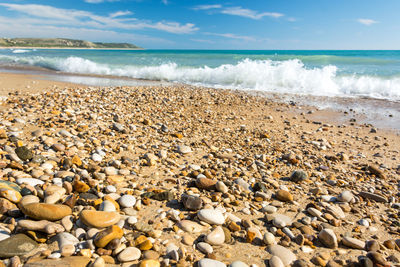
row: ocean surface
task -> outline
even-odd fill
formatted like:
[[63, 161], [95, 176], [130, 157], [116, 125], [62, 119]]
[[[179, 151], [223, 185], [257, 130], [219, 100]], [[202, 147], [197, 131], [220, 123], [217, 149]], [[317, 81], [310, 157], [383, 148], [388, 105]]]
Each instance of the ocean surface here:
[[400, 101], [400, 51], [322, 51], [312, 50], [308, 51], [260, 50], [151, 50], [111, 50], [19, 49], [0, 49], [0, 65], [7, 66], [30, 66], [70, 73], [108, 75], [151, 80], [183, 83], [211, 87], [306, 95], [334, 97], [340, 96], [347, 97], [365, 97], [392, 101], [396, 102]]

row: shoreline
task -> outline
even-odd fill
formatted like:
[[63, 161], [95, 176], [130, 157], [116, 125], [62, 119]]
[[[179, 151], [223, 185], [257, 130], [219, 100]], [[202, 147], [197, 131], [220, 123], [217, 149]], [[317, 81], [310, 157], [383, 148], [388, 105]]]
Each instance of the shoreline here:
[[346, 97], [338, 96], [334, 97], [268, 92], [249, 90], [210, 88], [186, 84], [163, 81], [140, 79], [128, 77], [108, 75], [70, 73], [51, 70], [34, 66], [0, 66], [0, 72], [25, 74], [37, 76], [41, 80], [55, 81], [70, 84], [93, 86], [154, 86], [158, 85], [195, 87], [219, 90], [227, 90], [243, 92], [248, 94], [265, 98], [277, 102], [303, 106], [316, 111], [314, 115], [316, 119], [324, 119], [325, 115], [319, 116], [315, 114], [321, 114], [329, 114], [328, 120], [343, 123], [347, 122], [351, 119], [361, 123], [371, 124], [378, 128], [400, 132], [400, 101], [395, 101], [366, 97]]

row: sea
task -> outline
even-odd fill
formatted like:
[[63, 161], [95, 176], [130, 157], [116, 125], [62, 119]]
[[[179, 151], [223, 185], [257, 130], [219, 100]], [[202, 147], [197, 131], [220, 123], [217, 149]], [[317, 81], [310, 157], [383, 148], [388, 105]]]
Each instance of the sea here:
[[[324, 108], [339, 108], [356, 110], [367, 113], [377, 113], [385, 117], [400, 116], [400, 51], [379, 50], [347, 50], [343, 51], [329, 50], [119, 50], [63, 49], [0, 49], [0, 68], [17, 67], [36, 67], [51, 72], [115, 77], [105, 80], [89, 78], [72, 80], [95, 85], [130, 85], [129, 79], [140, 81], [149, 81], [186, 84], [216, 88], [244, 90], [258, 93], [290, 96], [291, 101], [296, 100]], [[62, 79], [68, 81], [65, 75]], [[367, 106], [361, 104], [369, 102]]]

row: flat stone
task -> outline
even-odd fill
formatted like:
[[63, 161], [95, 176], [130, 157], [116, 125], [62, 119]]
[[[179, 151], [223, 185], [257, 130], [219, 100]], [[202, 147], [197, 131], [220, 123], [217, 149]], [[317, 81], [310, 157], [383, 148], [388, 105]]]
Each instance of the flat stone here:
[[188, 146], [183, 145], [179, 145], [178, 147], [177, 145], [177, 151], [182, 154], [187, 154], [192, 152], [192, 149]]
[[213, 249], [211, 245], [205, 242], [198, 242], [196, 246], [198, 250], [199, 250], [205, 254], [211, 254], [213, 251]]
[[90, 258], [82, 256], [69, 256], [71, 257], [67, 257], [56, 259], [45, 259], [25, 264], [24, 266], [27, 267], [55, 267], [59, 266], [68, 267], [85, 267], [89, 264]]
[[9, 238], [0, 241], [0, 257], [3, 258], [9, 258], [15, 256], [21, 256], [26, 254], [38, 247], [38, 244], [33, 240], [27, 236], [23, 234], [17, 234], [15, 235], [14, 235]]
[[249, 267], [247, 264], [241, 261], [236, 261], [232, 262], [229, 266], [230, 267]]
[[226, 264], [223, 263], [219, 261], [211, 259], [205, 258], [198, 261], [198, 267], [226, 267]]
[[122, 252], [118, 254], [118, 259], [120, 262], [124, 262], [133, 261], [139, 259], [141, 256], [141, 252], [138, 248], [134, 247], [126, 247]]
[[221, 225], [225, 222], [225, 219], [223, 215], [219, 210], [204, 209], [197, 211], [197, 215], [199, 219], [210, 224], [214, 224]]
[[290, 226], [292, 223], [292, 219], [289, 217], [285, 215], [281, 214], [276, 214], [272, 216], [274, 216], [274, 219], [272, 221], [273, 225], [279, 228], [282, 228], [286, 226]]
[[183, 231], [191, 233], [199, 233], [205, 231], [205, 227], [193, 221], [187, 220], [182, 220], [177, 223], [177, 226], [183, 230]]
[[297, 259], [296, 255], [290, 250], [282, 246], [278, 245], [270, 245], [267, 250], [268, 250], [268, 252], [274, 256], [277, 256], [281, 260], [284, 265], [284, 266], [288, 266]]
[[59, 220], [68, 215], [72, 214], [72, 212], [71, 208], [65, 205], [58, 204], [36, 203], [29, 203], [31, 204], [21, 205], [20, 204], [20, 208], [23, 213], [28, 216], [37, 220], [43, 220], [54, 221]]
[[344, 245], [351, 248], [363, 250], [365, 249], [365, 242], [361, 240], [355, 238], [347, 237], [343, 237], [342, 241], [343, 245]]
[[120, 218], [119, 212], [94, 211], [96, 210], [82, 210], [79, 216], [82, 222], [86, 225], [91, 227], [100, 228], [104, 228], [115, 224], [119, 222]]
[[386, 177], [383, 172], [384, 171], [380, 170], [378, 166], [373, 165], [369, 165], [368, 167], [368, 171], [369, 171], [376, 176], [382, 179], [386, 179]]
[[387, 198], [381, 195], [373, 193], [367, 192], [361, 192], [358, 194], [365, 198], [374, 200], [378, 202], [388, 203], [386, 202], [388, 202]]
[[0, 191], [5, 189], [10, 190], [8, 189], [14, 190], [20, 192], [21, 190], [21, 188], [15, 183], [9, 181], [1, 180], [0, 181]]
[[142, 261], [141, 261], [138, 267], [160, 267], [160, 265], [159, 261], [152, 259], [147, 259]]
[[199, 177], [201, 178], [197, 178], [195, 182], [197, 187], [200, 189], [210, 190], [214, 188], [217, 182], [218, 181], [214, 180], [204, 177]]
[[33, 187], [35, 187], [37, 185], [43, 185], [44, 183], [45, 182], [39, 179], [33, 178], [19, 178], [15, 181], [19, 184], [27, 184]]
[[343, 219], [345, 218], [345, 214], [342, 209], [338, 206], [334, 205], [331, 205], [326, 208], [327, 212], [331, 213], [336, 219]]

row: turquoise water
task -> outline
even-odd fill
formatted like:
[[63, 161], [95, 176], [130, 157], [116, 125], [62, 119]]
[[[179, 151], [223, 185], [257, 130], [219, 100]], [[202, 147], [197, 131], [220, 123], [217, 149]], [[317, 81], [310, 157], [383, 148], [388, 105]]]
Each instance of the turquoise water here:
[[229, 88], [245, 90], [253, 90], [323, 96], [343, 96], [358, 97], [363, 96], [396, 101], [400, 101], [400, 51], [303, 51], [267, 50], [261, 51], [219, 50], [82, 50], [43, 49], [38, 50], [26, 49], [2, 49], [0, 53], [0, 65], [25, 65], [43, 67], [53, 70], [72, 73], [110, 75], [135, 78], [185, 83], [220, 88]]

